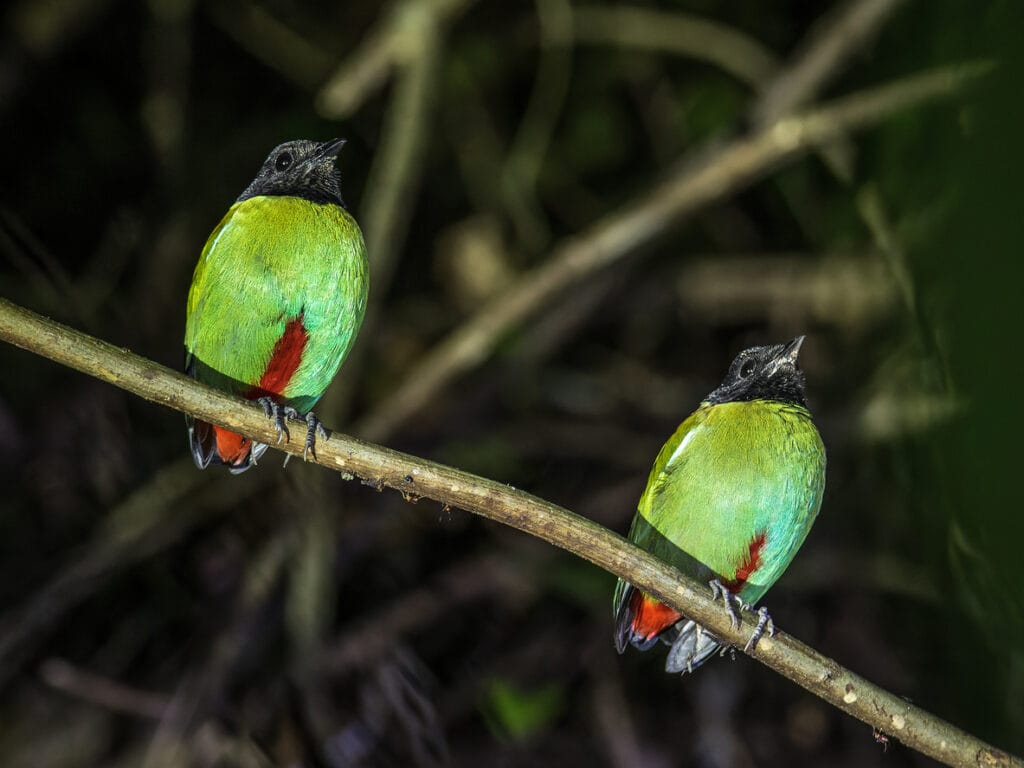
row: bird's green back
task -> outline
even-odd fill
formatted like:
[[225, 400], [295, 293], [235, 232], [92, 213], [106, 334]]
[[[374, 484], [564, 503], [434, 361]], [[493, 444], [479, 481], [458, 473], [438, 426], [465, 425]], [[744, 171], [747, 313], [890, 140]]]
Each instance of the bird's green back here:
[[367, 300], [368, 270], [364, 241], [355, 220], [341, 207], [288, 196], [254, 196], [233, 205], [206, 243], [195, 272], [189, 297], [185, 342], [187, 354], [198, 362], [196, 378], [241, 394], [258, 383], [288, 323], [299, 317], [308, 336], [299, 366], [282, 393], [282, 400], [304, 412], [323, 394], [351, 346], [362, 321]]
[[807, 410], [796, 404], [756, 400], [704, 405], [683, 422], [658, 455], [639, 505], [630, 540], [703, 582], [715, 577], [726, 583], [734, 580], [739, 566], [748, 560], [755, 545], [757, 565], [738, 592], [745, 601], [754, 603], [779, 578], [803, 542], [820, 507], [824, 485], [825, 455], [823, 444]]

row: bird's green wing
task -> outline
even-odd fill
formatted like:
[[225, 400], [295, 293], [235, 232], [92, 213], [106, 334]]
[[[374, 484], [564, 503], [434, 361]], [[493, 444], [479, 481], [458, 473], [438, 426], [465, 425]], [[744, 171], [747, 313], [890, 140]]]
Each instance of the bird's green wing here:
[[630, 539], [702, 582], [716, 577], [748, 601], [755, 602], [782, 574], [806, 536], [819, 509], [824, 485], [825, 455], [821, 440], [806, 409], [772, 402], [756, 401], [703, 406], [684, 422], [659, 453], [639, 505]]
[[368, 284], [365, 246], [356, 222], [340, 206], [316, 204], [296, 197], [257, 197], [235, 204], [209, 237], [197, 266], [189, 296], [185, 344], [196, 378], [219, 388], [247, 396], [272, 377], [284, 401], [304, 411], [311, 407], [325, 390], [351, 346], [365, 311]]

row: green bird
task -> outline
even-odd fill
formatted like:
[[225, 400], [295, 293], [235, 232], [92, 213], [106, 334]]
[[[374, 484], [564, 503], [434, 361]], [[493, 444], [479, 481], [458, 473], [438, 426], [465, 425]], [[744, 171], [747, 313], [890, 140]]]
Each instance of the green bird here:
[[[278, 429], [278, 442], [289, 437], [286, 418], [306, 417], [306, 451], [313, 451], [316, 433], [326, 434], [311, 409], [326, 390], [353, 344], [365, 312], [368, 290], [368, 263], [362, 232], [342, 201], [336, 157], [346, 141], [339, 139], [322, 143], [300, 140], [283, 143], [272, 151], [253, 180], [209, 236], [195, 270], [188, 298], [185, 338], [185, 371], [196, 380], [261, 404]], [[187, 418], [192, 457], [200, 470], [212, 464], [224, 464], [235, 474], [250, 468], [267, 448], [218, 425]]]
[[[629, 540], [692, 577], [711, 584], [714, 596], [721, 595], [736, 625], [735, 601], [743, 608], [754, 605], [784, 572], [808, 534], [820, 508], [825, 481], [826, 458], [823, 443], [806, 406], [803, 374], [796, 365], [803, 335], [785, 345], [753, 347], [738, 354], [723, 381], [678, 428], [658, 454], [630, 529]], [[668, 672], [690, 672], [723, 646], [697, 623], [620, 579], [614, 595], [615, 641], [619, 654], [630, 644], [645, 651], [660, 639], [671, 647], [665, 665]], [[762, 607], [758, 627], [747, 647], [755, 643], [771, 619]]]

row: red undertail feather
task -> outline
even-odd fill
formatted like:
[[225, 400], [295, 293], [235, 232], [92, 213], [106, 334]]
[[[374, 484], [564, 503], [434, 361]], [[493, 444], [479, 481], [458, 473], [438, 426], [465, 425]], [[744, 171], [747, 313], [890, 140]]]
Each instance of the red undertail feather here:
[[639, 636], [646, 640], [653, 638], [680, 620], [681, 614], [668, 606], [646, 595], [638, 589], [634, 589], [630, 597], [630, 610], [633, 617], [631, 628], [635, 636]]
[[214, 424], [213, 428], [217, 454], [225, 464], [236, 466], [240, 465], [247, 460], [251, 446], [251, 440]]
[[753, 573], [762, 565], [762, 551], [766, 541], [766, 531], [761, 531], [755, 535], [748, 545], [748, 551], [737, 568], [734, 579], [723, 581], [724, 586], [734, 593], [739, 592]]

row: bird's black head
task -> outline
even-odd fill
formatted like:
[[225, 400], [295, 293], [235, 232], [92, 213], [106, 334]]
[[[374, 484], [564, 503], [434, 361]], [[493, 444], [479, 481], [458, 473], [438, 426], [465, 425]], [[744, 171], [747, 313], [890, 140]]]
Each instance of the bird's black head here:
[[801, 336], [784, 345], [759, 346], [746, 349], [737, 355], [721, 385], [707, 396], [704, 401], [713, 404], [740, 401], [765, 400], [806, 405], [804, 390], [804, 375], [797, 366], [797, 357], [805, 337]]
[[300, 197], [316, 203], [333, 203], [344, 207], [340, 189], [340, 178], [335, 159], [345, 142], [344, 138], [326, 142], [317, 142], [306, 140], [296, 140], [282, 143], [271, 151], [256, 177], [237, 200], [239, 202], [255, 196], [287, 196]]

